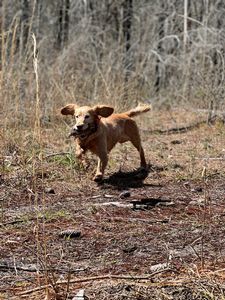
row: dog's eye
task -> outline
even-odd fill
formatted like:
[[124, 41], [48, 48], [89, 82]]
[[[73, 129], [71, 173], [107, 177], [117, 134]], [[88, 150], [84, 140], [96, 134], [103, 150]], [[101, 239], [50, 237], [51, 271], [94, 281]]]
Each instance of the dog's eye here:
[[89, 117], [89, 115], [85, 115], [85, 119], [88, 119]]
[[76, 115], [75, 118], [78, 118], [80, 116]]

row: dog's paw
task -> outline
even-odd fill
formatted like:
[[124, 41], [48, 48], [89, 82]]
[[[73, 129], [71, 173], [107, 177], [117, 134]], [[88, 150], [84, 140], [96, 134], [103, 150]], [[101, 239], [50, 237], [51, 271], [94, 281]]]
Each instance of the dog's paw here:
[[96, 174], [93, 179], [95, 182], [101, 182], [103, 179], [103, 175], [101, 174]]
[[76, 153], [75, 154], [77, 159], [82, 160], [82, 157], [84, 153], [83, 151], [76, 151]]

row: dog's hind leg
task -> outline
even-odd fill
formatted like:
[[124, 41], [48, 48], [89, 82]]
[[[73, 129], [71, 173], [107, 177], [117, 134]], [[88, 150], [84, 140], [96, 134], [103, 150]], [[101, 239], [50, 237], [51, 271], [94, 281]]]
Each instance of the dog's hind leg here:
[[146, 168], [147, 168], [147, 165], [143, 148], [141, 144], [141, 140], [139, 132], [137, 125], [134, 120], [129, 120], [129, 123], [127, 124], [126, 133], [129, 138], [130, 141], [133, 145], [138, 151], [140, 156], [140, 163], [141, 167]]
[[147, 166], [147, 165], [144, 152], [143, 148], [141, 144], [141, 143], [136, 142], [136, 139], [132, 139], [134, 140], [131, 140], [131, 142], [138, 151], [140, 156], [140, 163], [141, 167], [146, 168]]

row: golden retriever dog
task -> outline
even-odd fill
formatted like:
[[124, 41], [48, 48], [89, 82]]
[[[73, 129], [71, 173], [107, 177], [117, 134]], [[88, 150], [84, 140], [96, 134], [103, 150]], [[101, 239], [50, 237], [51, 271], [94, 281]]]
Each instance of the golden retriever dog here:
[[80, 107], [75, 104], [68, 104], [60, 110], [63, 115], [70, 115], [75, 116], [75, 124], [72, 129], [70, 136], [74, 136], [76, 143], [76, 155], [80, 160], [87, 150], [89, 150], [98, 156], [97, 170], [93, 179], [97, 182], [101, 181], [103, 178], [105, 169], [108, 162], [108, 154], [117, 143], [122, 143], [130, 141], [138, 151], [140, 155], [140, 163], [142, 168], [147, 168], [146, 160], [142, 146], [139, 131], [136, 122], [131, 118], [135, 116], [150, 110], [150, 105], [140, 105], [135, 108], [123, 113], [116, 114], [111, 106], [99, 105], [93, 107], [87, 106], [82, 106]]

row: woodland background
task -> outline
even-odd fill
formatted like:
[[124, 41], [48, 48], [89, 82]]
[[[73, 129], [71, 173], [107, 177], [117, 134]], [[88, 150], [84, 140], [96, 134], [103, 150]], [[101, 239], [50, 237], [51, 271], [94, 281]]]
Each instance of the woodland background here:
[[168, 106], [189, 105], [199, 108], [222, 109], [224, 101], [225, 2], [221, 0], [161, 0], [157, 1], [147, 0], [105, 0], [101, 1], [95, 0], [3, 0], [0, 4], [0, 25], [1, 29], [0, 42], [0, 68], [1, 110], [6, 116], [14, 110], [14, 117], [26, 119], [32, 113], [36, 90], [32, 63], [33, 49], [31, 34], [35, 34], [38, 46], [38, 67], [40, 91], [41, 114], [47, 121], [57, 108], [66, 102], [77, 101], [84, 104], [88, 100], [92, 102], [110, 103], [119, 108], [132, 105], [138, 101], [152, 102], [160, 106], [164, 104]]
[[[225, 299], [225, 200], [225, 154], [224, 73], [225, 57], [225, 0], [34, 0], [0, 0], [0, 279], [0, 299], [72, 299], [80, 290], [85, 292], [85, 299], [133, 300], [162, 299], [186, 300]], [[136, 118], [149, 168], [149, 173], [139, 169], [139, 155], [129, 143], [116, 146], [110, 154], [110, 158], [103, 183], [97, 186], [92, 180], [96, 166], [96, 157], [90, 153], [86, 154], [87, 165], [83, 166], [74, 156], [74, 140], [67, 138], [74, 120], [69, 117], [62, 118], [59, 112], [63, 105], [73, 102], [92, 105], [96, 103], [113, 105], [118, 112], [135, 106], [139, 102], [152, 103], [153, 110]], [[36, 51], [34, 45], [34, 34], [37, 42]], [[127, 199], [124, 195], [124, 191], [129, 193]]]

